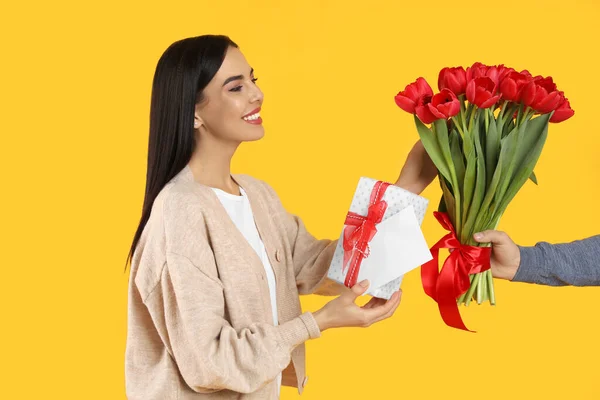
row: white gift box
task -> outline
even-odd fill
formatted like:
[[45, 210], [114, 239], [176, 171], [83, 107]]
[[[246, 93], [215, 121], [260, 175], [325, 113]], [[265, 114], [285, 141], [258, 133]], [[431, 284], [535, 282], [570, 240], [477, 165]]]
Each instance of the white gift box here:
[[[393, 185], [389, 185], [382, 198], [387, 205], [382, 221], [376, 224], [377, 232], [369, 243], [366, 257], [362, 258], [356, 282], [368, 279], [371, 284], [365, 294], [380, 298], [389, 299], [400, 287], [404, 274], [432, 259], [431, 253], [420, 228], [429, 202], [423, 197]], [[367, 216], [373, 189], [378, 181], [373, 179], [362, 177], [359, 181], [349, 211], [363, 216]], [[347, 273], [352, 269], [348, 266], [344, 267], [344, 250], [343, 246], [344, 234], [342, 230], [328, 273], [329, 278], [339, 283], [344, 284]], [[358, 250], [354, 249], [350, 254]]]

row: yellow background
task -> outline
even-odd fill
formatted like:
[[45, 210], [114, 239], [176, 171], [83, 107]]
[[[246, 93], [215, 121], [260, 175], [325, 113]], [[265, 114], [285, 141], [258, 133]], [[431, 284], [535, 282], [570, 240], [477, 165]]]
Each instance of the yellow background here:
[[[439, 68], [480, 62], [502, 63], [537, 74], [552, 75], [570, 99], [576, 116], [563, 124], [551, 126], [549, 138], [536, 171], [540, 186], [527, 183], [507, 211], [500, 225], [520, 244], [569, 241], [600, 233], [598, 206], [600, 174], [598, 115], [598, 51], [600, 7], [595, 1], [418, 2], [411, 7], [400, 1], [301, 1], [258, 1], [111, 2], [32, 2], [3, 4], [0, 19], [2, 53], [0, 65], [2, 209], [1, 230], [0, 399], [125, 399], [123, 361], [125, 347], [127, 278], [122, 269], [140, 213], [144, 191], [151, 81], [158, 58], [173, 40], [206, 33], [224, 33], [236, 40], [254, 68], [265, 95], [264, 117], [267, 136], [260, 142], [242, 146], [232, 168], [269, 181], [290, 211], [301, 215], [312, 233], [319, 237], [337, 237], [359, 176], [395, 180], [407, 153], [418, 137], [411, 117], [395, 106], [393, 96], [420, 75], [436, 87]], [[445, 327], [432, 300], [422, 292], [418, 269], [405, 276], [403, 302], [393, 318], [371, 328], [331, 330], [307, 345], [309, 382], [303, 399], [486, 399], [599, 399], [600, 288], [554, 288], [496, 281], [498, 306], [471, 306], [462, 312], [467, 324], [480, 332], [472, 335]], [[436, 183], [423, 193], [432, 203], [422, 229], [431, 245], [444, 233], [431, 216], [441, 193]], [[301, 300], [306, 310], [317, 310], [327, 299], [311, 296]], [[298, 398], [296, 390], [283, 388], [282, 399]]]

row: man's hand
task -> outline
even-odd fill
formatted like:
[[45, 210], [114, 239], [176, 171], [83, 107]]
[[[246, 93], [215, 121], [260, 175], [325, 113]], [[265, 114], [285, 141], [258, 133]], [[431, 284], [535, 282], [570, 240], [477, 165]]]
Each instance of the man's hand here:
[[492, 275], [496, 278], [511, 280], [513, 279], [520, 265], [520, 251], [518, 247], [506, 233], [500, 231], [488, 230], [474, 235], [474, 239], [480, 243], [492, 243], [491, 267]]

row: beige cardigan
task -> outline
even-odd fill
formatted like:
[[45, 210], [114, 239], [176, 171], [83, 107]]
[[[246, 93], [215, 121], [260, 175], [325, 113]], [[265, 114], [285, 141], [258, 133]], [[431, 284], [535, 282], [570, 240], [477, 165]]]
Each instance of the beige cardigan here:
[[196, 182], [190, 169], [188, 165], [170, 181], [157, 197], [133, 258], [129, 289], [126, 359], [126, 391], [129, 400], [210, 399], [277, 399], [276, 377], [283, 370], [282, 385], [297, 386], [301, 394], [306, 383], [304, 341], [321, 336], [318, 326], [311, 312], [302, 313], [298, 294], [319, 293], [333, 295], [346, 289], [328, 280], [326, 275], [337, 241], [317, 240], [307, 232], [301, 220], [285, 211], [276, 194], [266, 183], [244, 175], [233, 176], [249, 197], [258, 230], [264, 243], [276, 280], [279, 326], [273, 326], [268, 286], [263, 265], [257, 255], [231, 220], [212, 189]]

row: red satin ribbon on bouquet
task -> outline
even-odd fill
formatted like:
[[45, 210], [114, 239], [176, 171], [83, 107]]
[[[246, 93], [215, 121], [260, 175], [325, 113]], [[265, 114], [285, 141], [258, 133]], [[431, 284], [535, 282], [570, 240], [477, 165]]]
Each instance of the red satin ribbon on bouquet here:
[[[466, 328], [461, 318], [456, 299], [470, 288], [470, 280], [469, 275], [486, 271], [490, 268], [491, 247], [479, 247], [460, 244], [448, 214], [434, 211], [434, 216], [444, 228], [450, 232], [439, 241], [430, 249], [434, 258], [421, 267], [421, 275], [422, 283], [425, 293], [438, 303], [440, 314], [447, 325], [455, 328], [473, 332]], [[454, 249], [445, 261], [440, 271], [438, 267], [439, 249]]]
[[387, 208], [387, 203], [382, 199], [386, 191], [390, 184], [382, 181], [377, 181], [372, 190], [370, 200], [367, 217], [353, 212], [348, 212], [345, 222], [345, 226], [343, 234], [343, 245], [344, 253], [342, 271], [343, 273], [349, 265], [349, 269], [344, 282], [345, 286], [350, 287], [354, 286], [357, 280], [361, 264], [363, 259], [369, 256], [369, 248], [368, 244], [377, 232], [376, 225], [381, 222]]

